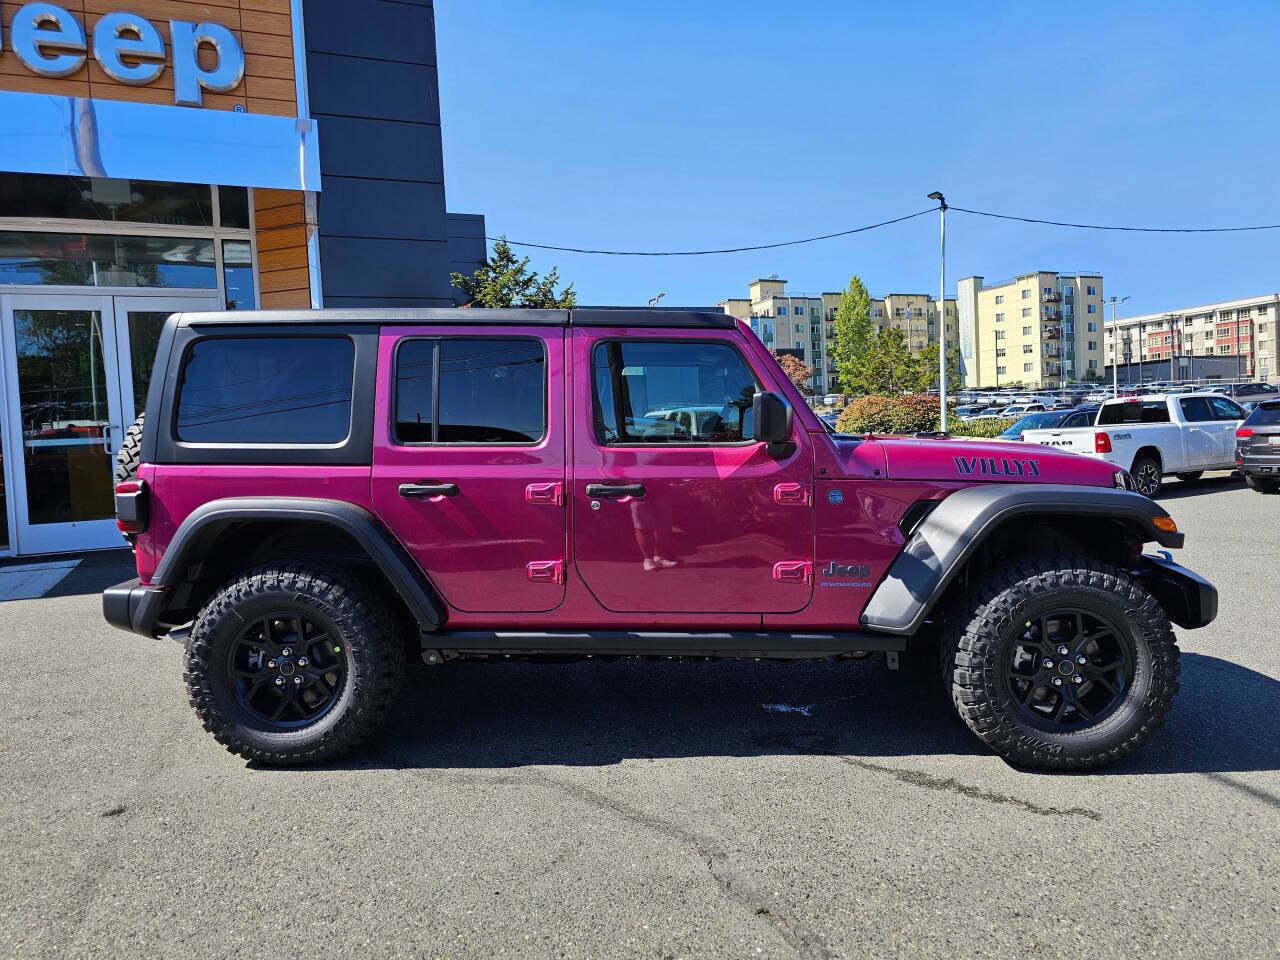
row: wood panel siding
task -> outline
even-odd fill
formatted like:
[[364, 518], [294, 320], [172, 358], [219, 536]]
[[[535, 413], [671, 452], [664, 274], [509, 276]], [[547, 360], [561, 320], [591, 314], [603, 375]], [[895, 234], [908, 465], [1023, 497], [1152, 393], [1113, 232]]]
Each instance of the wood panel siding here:
[[[305, 308], [311, 306], [306, 237], [306, 223], [304, 194], [300, 192], [265, 189], [254, 189], [255, 221], [257, 236], [259, 279], [262, 308]], [[265, 0], [246, 0], [246, 2], [265, 2]]]
[[[85, 66], [67, 78], [42, 78], [22, 65], [7, 42], [0, 52], [0, 90], [174, 105], [174, 80], [169, 19], [217, 23], [229, 28], [239, 41], [245, 53], [245, 75], [238, 89], [225, 95], [202, 91], [203, 108], [289, 116], [297, 116], [297, 101], [294, 74], [292, 29], [289, 0], [209, 0], [205, 2], [184, 2], [180, 0], [132, 0], [122, 5], [120, 0], [58, 0], [60, 5], [83, 25], [89, 48]], [[92, 30], [104, 14], [122, 9], [146, 17], [156, 28], [165, 42], [166, 58], [163, 71], [154, 82], [141, 86], [121, 84], [108, 77], [93, 56]], [[24, 4], [10, 0], [0, 0], [0, 19], [7, 39], [14, 14]], [[203, 46], [198, 57], [202, 66], [212, 66], [214, 52]]]

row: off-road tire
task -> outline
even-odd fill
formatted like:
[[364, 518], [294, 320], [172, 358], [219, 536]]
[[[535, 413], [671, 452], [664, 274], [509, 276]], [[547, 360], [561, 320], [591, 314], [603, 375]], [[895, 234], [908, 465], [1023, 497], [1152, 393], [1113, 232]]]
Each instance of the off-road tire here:
[[1130, 471], [1139, 492], [1150, 498], [1155, 498], [1159, 493], [1163, 484], [1162, 467], [1158, 459], [1148, 454], [1143, 454], [1135, 458]]
[[[354, 571], [334, 565], [308, 561], [270, 564], [248, 570], [222, 587], [201, 610], [186, 642], [185, 673], [190, 702], [205, 729], [231, 752], [266, 766], [290, 766], [314, 764], [335, 760], [355, 749], [380, 725], [394, 702], [404, 672], [405, 646], [386, 595]], [[342, 637], [347, 676], [337, 703], [314, 723], [292, 730], [273, 730], [256, 721], [238, 702], [226, 676], [227, 651], [251, 618], [291, 609], [324, 625], [328, 633]]]
[[[959, 606], [966, 611], [949, 623], [941, 657], [944, 672], [948, 673], [952, 698], [963, 722], [988, 746], [1014, 764], [1048, 770], [1075, 770], [1101, 767], [1122, 759], [1147, 740], [1164, 721], [1178, 688], [1179, 652], [1168, 619], [1156, 600], [1123, 571], [1089, 558], [1064, 556], [1018, 560], [991, 573]], [[1098, 612], [1128, 634], [1135, 654], [1134, 674], [1114, 712], [1097, 723], [1077, 730], [1048, 731], [1026, 720], [1011, 695], [1000, 666], [1004, 649], [1020, 636], [1026, 620], [1043, 612], [1068, 607]]]
[[[142, 436], [144, 427], [145, 410], [125, 432], [121, 445], [116, 455], [114, 479], [117, 484], [136, 479], [141, 459]], [[122, 536], [132, 548], [135, 544], [136, 534], [123, 531]]]
[[1252, 490], [1265, 494], [1274, 494], [1280, 491], [1280, 485], [1277, 481], [1258, 478], [1252, 476], [1246, 475], [1245, 478], [1246, 485]]
[[1198, 481], [1203, 475], [1203, 471], [1191, 471], [1176, 474], [1177, 478], [1181, 481], [1188, 483]]

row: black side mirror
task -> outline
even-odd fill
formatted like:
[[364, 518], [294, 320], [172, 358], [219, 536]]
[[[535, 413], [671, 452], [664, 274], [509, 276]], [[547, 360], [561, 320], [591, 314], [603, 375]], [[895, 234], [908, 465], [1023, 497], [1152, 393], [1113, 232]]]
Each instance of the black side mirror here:
[[754, 439], [770, 444], [784, 443], [790, 440], [793, 412], [781, 397], [771, 392], [757, 392], [753, 397]]

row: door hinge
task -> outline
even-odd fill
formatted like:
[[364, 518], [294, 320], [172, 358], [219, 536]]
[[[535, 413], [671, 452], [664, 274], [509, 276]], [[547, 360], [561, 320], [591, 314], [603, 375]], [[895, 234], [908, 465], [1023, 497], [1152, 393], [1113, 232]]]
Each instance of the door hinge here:
[[538, 483], [529, 484], [526, 488], [525, 495], [526, 501], [532, 504], [545, 504], [559, 506], [563, 506], [564, 500], [563, 484], [558, 482]]
[[809, 487], [801, 484], [791, 482], [777, 483], [773, 490], [773, 497], [776, 503], [783, 505], [790, 505], [807, 506], [811, 503]]
[[773, 577], [775, 581], [789, 583], [809, 583], [812, 575], [812, 562], [807, 561], [785, 561], [776, 563], [773, 568]]
[[526, 567], [527, 579], [533, 582], [564, 584], [564, 566], [561, 560], [554, 561], [536, 561], [528, 563]]

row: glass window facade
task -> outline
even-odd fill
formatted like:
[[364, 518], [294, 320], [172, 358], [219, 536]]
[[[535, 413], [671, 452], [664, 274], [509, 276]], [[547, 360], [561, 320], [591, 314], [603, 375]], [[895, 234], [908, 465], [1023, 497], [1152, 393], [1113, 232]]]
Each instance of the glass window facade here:
[[0, 231], [0, 284], [27, 284], [61, 286], [146, 287], [217, 289], [217, 279], [213, 240], [209, 238]]
[[[166, 183], [136, 180], [14, 173], [0, 174], [0, 217], [90, 220], [179, 226], [210, 227], [214, 226], [212, 192], [208, 185]], [[246, 192], [244, 226], [248, 228]]]

